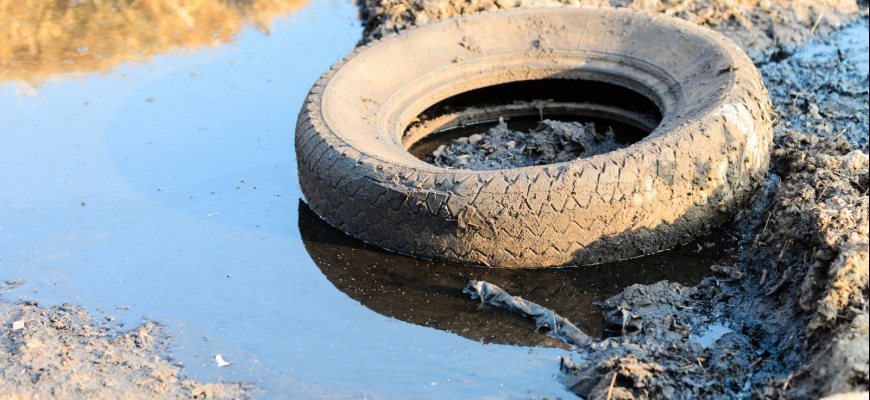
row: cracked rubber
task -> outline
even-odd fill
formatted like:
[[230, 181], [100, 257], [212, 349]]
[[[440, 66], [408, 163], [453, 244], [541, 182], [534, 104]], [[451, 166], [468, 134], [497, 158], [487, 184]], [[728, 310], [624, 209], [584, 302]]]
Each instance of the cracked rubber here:
[[[408, 255], [490, 266], [519, 268], [593, 264], [641, 255], [677, 245], [722, 223], [746, 201], [767, 173], [772, 134], [767, 93], [752, 62], [733, 42], [712, 31], [681, 20], [654, 14], [604, 8], [571, 7], [567, 8], [525, 9], [468, 15], [427, 25], [362, 46], [326, 72], [315, 84], [304, 103], [297, 122], [295, 144], [301, 189], [311, 208], [328, 223], [365, 242]], [[504, 83], [543, 79], [574, 79], [595, 80], [623, 86], [654, 100], [662, 113], [662, 121], [648, 137], [622, 150], [557, 164], [495, 171], [450, 170], [430, 165], [409, 154], [401, 138], [412, 120], [429, 106], [466, 91]]]

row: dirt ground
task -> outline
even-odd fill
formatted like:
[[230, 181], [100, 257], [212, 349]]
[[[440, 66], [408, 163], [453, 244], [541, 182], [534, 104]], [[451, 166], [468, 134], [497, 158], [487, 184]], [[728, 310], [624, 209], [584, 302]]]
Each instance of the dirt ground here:
[[860, 6], [853, 0], [796, 0], [697, 0], [691, 1], [661, 0], [358, 0], [365, 29], [361, 44], [380, 38], [387, 34], [455, 15], [481, 11], [488, 11], [521, 7], [545, 7], [566, 5], [609, 6], [656, 12], [678, 17], [709, 27], [722, 33], [738, 43], [754, 60], [765, 61], [778, 58], [815, 35], [826, 35], [856, 17]]
[[[169, 339], [159, 325], [149, 322], [126, 333], [122, 333], [94, 321], [82, 308], [66, 304], [44, 307], [33, 304], [15, 304], [0, 300], [0, 399], [7, 400], [53, 398], [126, 399], [176, 398], [181, 399], [237, 399], [250, 398], [251, 386], [240, 383], [202, 383], [185, 379], [183, 369], [167, 360]], [[0, 295], [20, 283], [0, 282]]]
[[[562, 361], [563, 382], [581, 397], [589, 399], [692, 398], [782, 398], [807, 399], [868, 390], [868, 172], [868, 83], [866, 38], [861, 45], [851, 38], [849, 24], [867, 25], [867, 4], [850, 1], [676, 1], [589, 1], [582, 4], [610, 5], [661, 12], [711, 27], [738, 42], [760, 67], [778, 118], [770, 179], [746, 210], [735, 216], [735, 227], [743, 234], [738, 261], [712, 266], [717, 275], [692, 288], [666, 282], [635, 286], [600, 304], [608, 324], [619, 335], [578, 349], [580, 362]], [[365, 0], [359, 5], [367, 26], [361, 43], [429, 21], [480, 10], [561, 5], [552, 1]], [[512, 157], [465, 142], [454, 142], [435, 151], [432, 162], [448, 167], [491, 169], [500, 159], [512, 167]], [[472, 144], [516, 140], [499, 126], [479, 136]], [[460, 150], [470, 150], [487, 163], [461, 163]], [[794, 53], [801, 46], [810, 43], [809, 49]]]

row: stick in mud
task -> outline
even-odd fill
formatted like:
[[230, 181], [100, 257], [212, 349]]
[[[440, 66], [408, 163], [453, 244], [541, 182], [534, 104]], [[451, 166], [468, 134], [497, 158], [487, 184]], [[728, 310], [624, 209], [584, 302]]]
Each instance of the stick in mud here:
[[467, 288], [462, 291], [474, 299], [480, 299], [482, 303], [502, 308], [535, 319], [536, 331], [546, 327], [548, 335], [574, 346], [585, 347], [593, 343], [593, 339], [586, 334], [572, 323], [551, 310], [530, 301], [511, 295], [499, 287], [484, 281], [471, 280]]

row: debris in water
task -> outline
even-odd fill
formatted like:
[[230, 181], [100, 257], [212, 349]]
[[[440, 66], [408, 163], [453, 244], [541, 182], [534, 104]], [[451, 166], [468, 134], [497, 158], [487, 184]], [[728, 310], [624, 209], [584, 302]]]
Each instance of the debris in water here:
[[521, 298], [512, 296], [497, 286], [484, 281], [471, 280], [463, 292], [470, 295], [472, 299], [480, 299], [484, 303], [509, 310], [535, 319], [536, 329], [546, 328], [549, 335], [572, 345], [585, 347], [593, 343], [593, 339], [583, 332], [569, 321], [550, 310], [537, 304]]
[[225, 361], [221, 355], [219, 354], [215, 356], [215, 363], [216, 361], [218, 367], [223, 367], [232, 365], [232, 363], [230, 362]]

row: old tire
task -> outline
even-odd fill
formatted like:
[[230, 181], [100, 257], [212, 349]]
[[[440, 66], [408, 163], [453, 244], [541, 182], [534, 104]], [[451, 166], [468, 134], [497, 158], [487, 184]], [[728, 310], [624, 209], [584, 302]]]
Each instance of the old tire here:
[[[767, 172], [772, 134], [767, 93], [752, 62], [733, 42], [710, 30], [677, 19], [619, 9], [575, 7], [515, 10], [470, 15], [434, 23], [363, 46], [336, 64], [318, 80], [305, 101], [297, 123], [295, 144], [301, 189], [311, 208], [330, 224], [363, 241], [404, 254], [459, 262], [504, 267], [541, 267], [596, 263], [645, 254], [680, 243], [721, 223], [749, 197]], [[661, 111], [661, 122], [648, 137], [622, 150], [560, 164], [495, 171], [449, 170], [430, 165], [410, 155], [401, 140], [406, 127], [424, 108], [465, 91], [510, 82], [543, 79], [578, 79], [607, 82], [626, 87], [653, 100]]]

